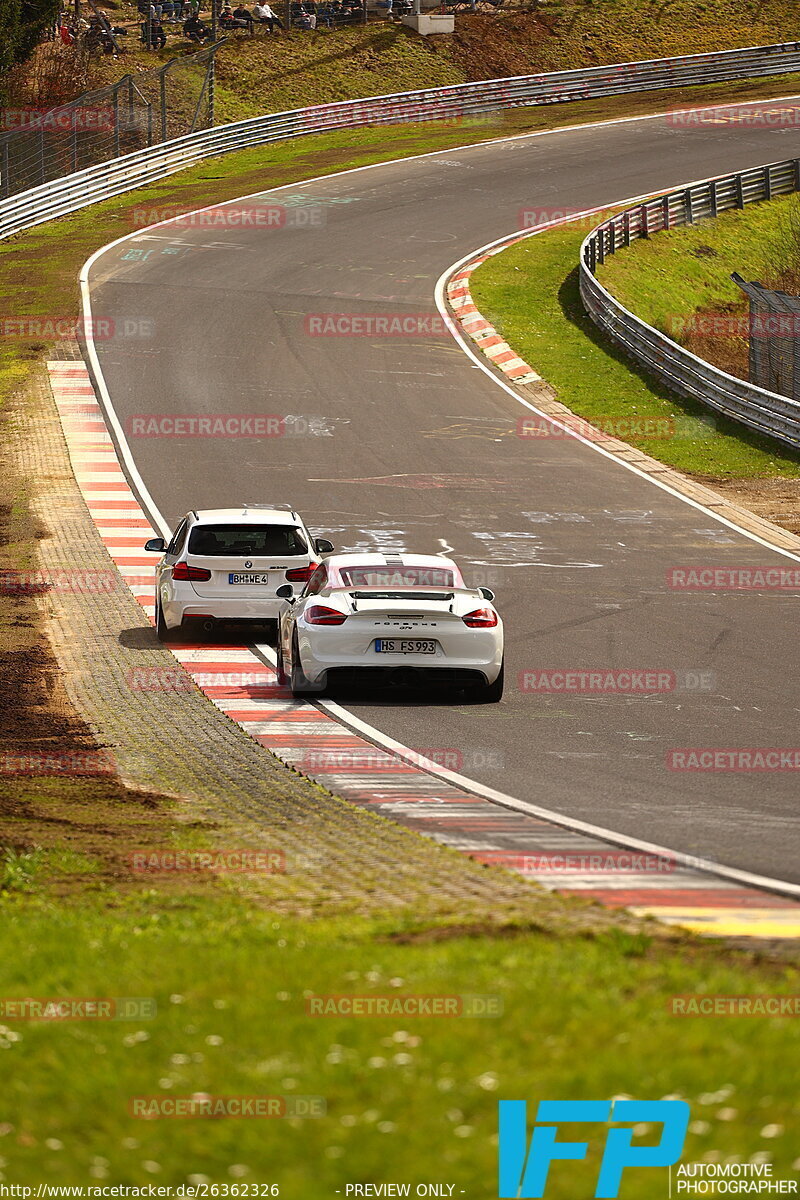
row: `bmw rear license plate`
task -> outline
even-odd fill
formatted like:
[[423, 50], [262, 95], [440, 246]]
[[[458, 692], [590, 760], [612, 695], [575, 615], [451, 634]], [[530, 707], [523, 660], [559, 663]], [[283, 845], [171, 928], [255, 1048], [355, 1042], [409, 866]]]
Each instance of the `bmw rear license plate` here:
[[437, 645], [434, 640], [412, 639], [376, 639], [375, 651], [381, 653], [418, 654], [435, 654]]
[[229, 575], [229, 584], [233, 585], [238, 584], [246, 584], [265, 585], [270, 583], [270, 573], [258, 572], [231, 572]]

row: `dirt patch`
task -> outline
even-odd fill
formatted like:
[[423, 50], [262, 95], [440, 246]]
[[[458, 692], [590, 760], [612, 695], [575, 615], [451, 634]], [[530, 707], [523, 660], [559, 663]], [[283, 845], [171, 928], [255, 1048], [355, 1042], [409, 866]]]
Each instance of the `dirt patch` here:
[[[126, 789], [112, 773], [90, 729], [69, 704], [35, 598], [43, 587], [24, 585], [33, 576], [31, 565], [37, 543], [48, 535], [28, 507], [22, 483], [6, 453], [0, 477], [0, 809], [0, 856], [34, 854], [37, 876], [52, 876], [53, 894], [66, 895], [85, 886], [141, 886], [141, 879], [131, 875], [128, 857], [132, 849], [143, 844], [170, 844], [174, 801]], [[8, 417], [0, 420], [0, 439], [8, 432]], [[10, 885], [0, 863], [0, 887]], [[71, 867], [65, 871], [58, 868], [59, 860]]]
[[692, 476], [698, 481], [710, 487], [741, 506], [793, 533], [800, 535], [800, 479], [760, 478], [723, 480], [715, 476]]

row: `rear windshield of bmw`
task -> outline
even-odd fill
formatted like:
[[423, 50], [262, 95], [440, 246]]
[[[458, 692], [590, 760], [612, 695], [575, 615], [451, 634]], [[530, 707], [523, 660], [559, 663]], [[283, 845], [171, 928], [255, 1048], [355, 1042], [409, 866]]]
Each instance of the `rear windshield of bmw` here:
[[206, 557], [222, 556], [281, 557], [307, 555], [309, 551], [308, 544], [302, 531], [297, 527], [277, 525], [252, 525], [216, 524], [212, 525], [198, 525], [191, 532], [188, 549], [189, 554]]

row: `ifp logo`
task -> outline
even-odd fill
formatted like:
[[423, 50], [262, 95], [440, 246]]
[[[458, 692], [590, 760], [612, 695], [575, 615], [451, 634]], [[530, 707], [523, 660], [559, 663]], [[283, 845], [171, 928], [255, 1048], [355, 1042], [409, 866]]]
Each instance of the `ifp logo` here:
[[655, 1146], [634, 1146], [632, 1128], [608, 1129], [594, 1197], [599, 1198], [617, 1198], [625, 1167], [667, 1167], [678, 1161], [682, 1153], [690, 1114], [689, 1105], [683, 1100], [642, 1101], [634, 1100], [598, 1101], [540, 1101], [529, 1149], [527, 1141], [527, 1108], [526, 1101], [499, 1101], [499, 1197], [504, 1200], [544, 1197], [551, 1162], [558, 1160], [583, 1160], [587, 1155], [588, 1141], [557, 1141], [558, 1126], [563, 1123], [584, 1122], [606, 1124], [611, 1121], [629, 1124], [648, 1122], [662, 1124], [661, 1138]]

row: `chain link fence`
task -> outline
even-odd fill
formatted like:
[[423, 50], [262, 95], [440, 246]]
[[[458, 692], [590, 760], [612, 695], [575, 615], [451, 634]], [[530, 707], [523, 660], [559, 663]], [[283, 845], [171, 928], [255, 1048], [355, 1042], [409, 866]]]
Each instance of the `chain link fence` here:
[[209, 128], [214, 125], [214, 57], [221, 41], [198, 52], [171, 60], [159, 69], [123, 77], [113, 85], [84, 94], [69, 103], [44, 112], [32, 108], [7, 110], [0, 117], [7, 130], [0, 134], [0, 197], [5, 198], [169, 139]]
[[748, 297], [750, 306], [749, 325], [749, 381], [759, 387], [800, 401], [800, 298], [780, 291], [766, 289], [759, 282], [747, 282], [735, 271], [730, 277]]

